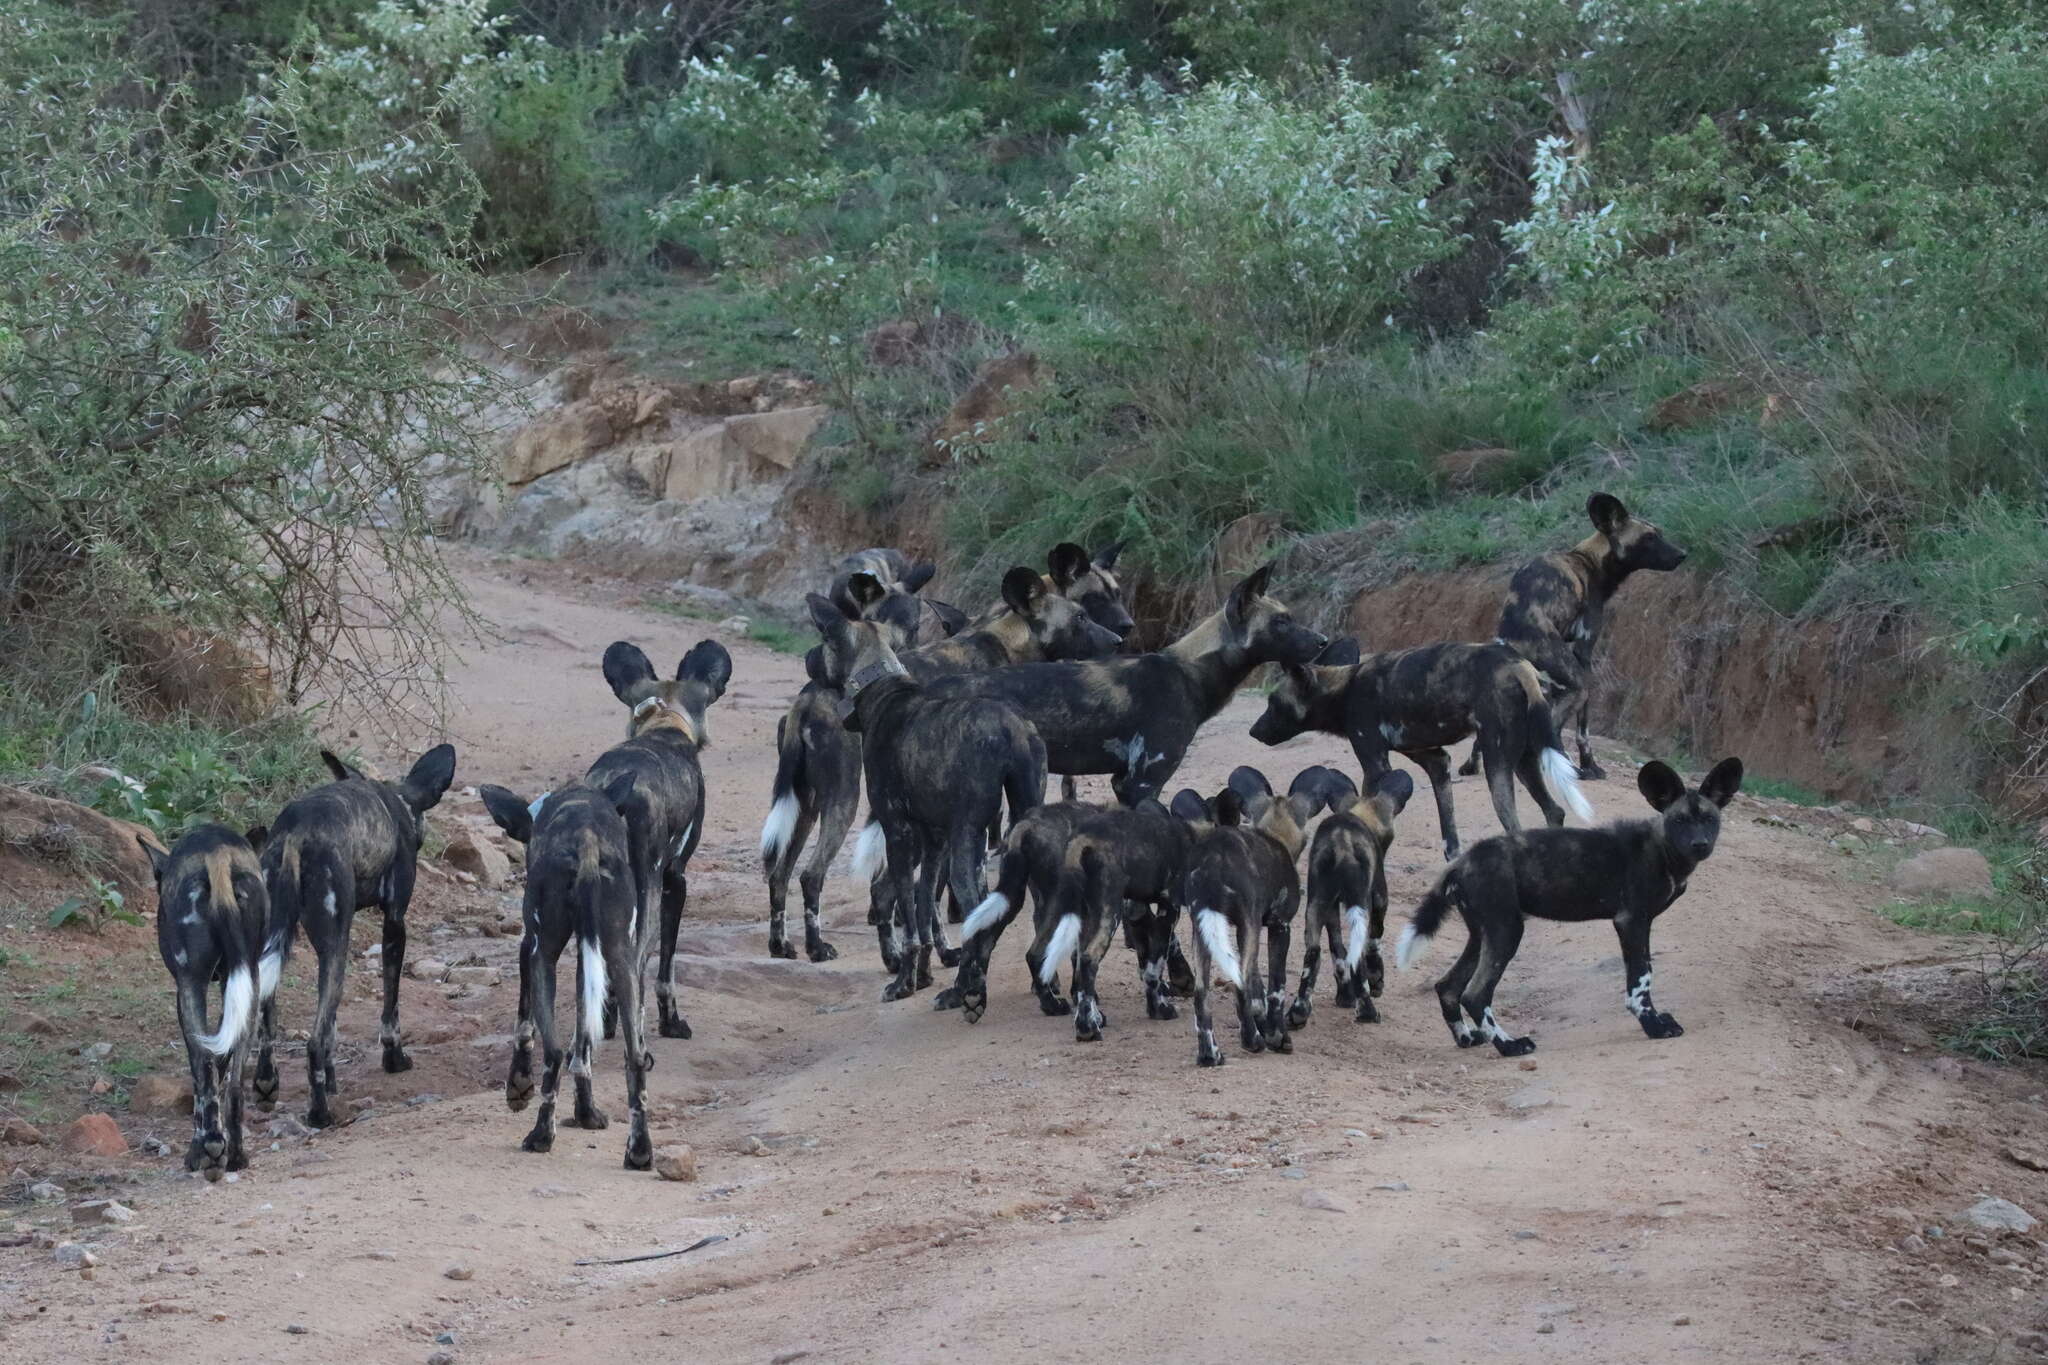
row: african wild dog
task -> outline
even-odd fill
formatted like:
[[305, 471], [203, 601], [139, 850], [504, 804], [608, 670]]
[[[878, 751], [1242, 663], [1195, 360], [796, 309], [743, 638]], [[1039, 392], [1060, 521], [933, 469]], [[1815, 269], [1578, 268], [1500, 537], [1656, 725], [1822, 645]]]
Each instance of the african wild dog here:
[[[1596, 533], [1569, 550], [1547, 554], [1526, 564], [1515, 573], [1495, 633], [1496, 642], [1511, 647], [1535, 665], [1558, 713], [1569, 721], [1575, 701], [1580, 779], [1594, 780], [1605, 776], [1594, 760], [1589, 743], [1590, 666], [1604, 622], [1606, 604], [1630, 574], [1638, 570], [1671, 571], [1684, 561], [1687, 553], [1670, 543], [1657, 526], [1630, 515], [1619, 500], [1603, 492], [1591, 496], [1586, 509]], [[1477, 748], [1459, 771], [1467, 776], [1477, 771], [1480, 760]]]
[[1506, 646], [1450, 643], [1368, 655], [1350, 666], [1313, 665], [1286, 668], [1250, 735], [1266, 744], [1279, 744], [1309, 729], [1348, 737], [1368, 786], [1389, 770], [1389, 752], [1399, 752], [1422, 766], [1431, 780], [1448, 862], [1459, 854], [1447, 746], [1476, 731], [1495, 811], [1505, 830], [1520, 829], [1513, 784], [1517, 774], [1553, 826], [1563, 823], [1566, 808], [1585, 822], [1594, 818], [1560, 742], [1534, 666]]
[[1117, 799], [1126, 806], [1156, 795], [1177, 769], [1199, 727], [1223, 708], [1253, 669], [1264, 663], [1306, 663], [1328, 643], [1320, 634], [1296, 622], [1283, 604], [1264, 594], [1272, 572], [1270, 564], [1251, 573], [1232, 590], [1223, 607], [1162, 651], [1086, 662], [1025, 664], [946, 678], [928, 685], [934, 697], [982, 697], [1005, 701], [1034, 726], [1046, 745], [1050, 771], [1065, 775], [1110, 774]]
[[967, 614], [951, 604], [919, 596], [922, 588], [935, 576], [937, 567], [932, 561], [914, 559], [894, 548], [878, 547], [847, 554], [836, 565], [825, 596], [845, 608], [853, 578], [867, 574], [889, 597], [902, 599], [910, 605], [910, 647], [931, 644], [955, 634], [968, 623]]
[[[1084, 1041], [1100, 1038], [1100, 1005], [1088, 1010], [1079, 999], [1084, 979], [1077, 969], [1074, 1006], [1059, 994], [1057, 975], [1079, 940], [1064, 941], [1077, 932], [1094, 944], [1097, 933], [1115, 929], [1126, 913], [1144, 920], [1143, 933], [1127, 933], [1127, 942], [1139, 950], [1149, 1018], [1172, 1019], [1177, 1013], [1166, 997], [1169, 980], [1176, 978], [1192, 990], [1192, 974], [1183, 957], [1176, 969], [1166, 960], [1177, 946], [1172, 933], [1178, 911], [1175, 899], [1191, 836], [1187, 824], [1151, 799], [1132, 808], [1107, 808], [1071, 802], [1042, 805], [1014, 823], [1005, 840], [995, 889], [982, 899], [963, 925], [960, 966], [954, 985], [935, 998], [934, 1009], [962, 1008], [968, 1022], [977, 1022], [987, 1009], [987, 969], [997, 939], [1031, 895], [1037, 939], [1028, 957], [1032, 987], [1046, 1015], [1063, 1015], [1077, 1009], [1077, 1029]], [[1068, 861], [1077, 843], [1085, 840], [1104, 854], [1104, 881], [1117, 883], [1116, 906], [1083, 899], [1082, 868]], [[1094, 947], [1086, 980], [1091, 1001], [1093, 969], [1106, 943]], [[1075, 924], [1063, 928], [1064, 911], [1054, 907], [1068, 903]]]
[[[604, 791], [620, 791], [619, 779], [627, 781], [620, 801], [635, 892], [634, 938], [639, 947], [634, 966], [636, 984], [652, 937], [654, 912], [658, 896], [660, 957], [656, 982], [660, 1036], [688, 1039], [692, 1032], [676, 1005], [675, 956], [678, 931], [687, 896], [686, 866], [702, 835], [705, 794], [699, 754], [710, 743], [705, 712], [723, 694], [733, 670], [729, 652], [714, 640], [703, 640], [689, 650], [680, 663], [674, 680], [660, 680], [644, 652], [628, 642], [614, 642], [603, 655], [603, 674], [617, 698], [630, 709], [626, 740], [600, 755], [585, 775], [590, 784]], [[607, 1006], [604, 1035], [611, 1036], [612, 1008]]]
[[575, 1088], [574, 1123], [583, 1129], [601, 1129], [609, 1122], [592, 1095], [592, 1061], [608, 1001], [615, 998], [626, 1072], [629, 1130], [623, 1166], [630, 1170], [650, 1169], [653, 1157], [644, 1110], [645, 1073], [654, 1060], [646, 1048], [641, 1003], [641, 950], [635, 927], [637, 901], [626, 823], [620, 809], [634, 800], [632, 776], [620, 773], [605, 792], [579, 780], [529, 803], [505, 788], [485, 785], [478, 792], [491, 816], [508, 836], [527, 846], [517, 1034], [506, 1089], [507, 1106], [516, 1113], [527, 1105], [533, 1091], [533, 1040], [538, 1031], [545, 1066], [539, 1115], [521, 1147], [530, 1152], [550, 1152], [555, 1138], [555, 1111], [564, 1052], [556, 1040], [556, 968], [565, 945], [577, 943], [579, 974], [577, 1022], [568, 1058]]
[[341, 1001], [355, 911], [377, 905], [383, 912], [383, 1009], [380, 1032], [383, 1070], [402, 1073], [413, 1065], [401, 1046], [398, 997], [407, 940], [405, 919], [414, 887], [425, 812], [437, 805], [453, 779], [457, 752], [445, 743], [424, 754], [399, 783], [371, 779], [326, 750], [320, 754], [336, 780], [290, 801], [274, 820], [259, 858], [272, 911], [259, 968], [258, 994], [262, 1017], [254, 1091], [260, 1103], [274, 1100], [279, 1086], [272, 1058], [274, 988], [297, 927], [302, 926], [318, 960], [318, 1000], [306, 1045], [311, 1096], [305, 1122], [324, 1128], [333, 1122], [328, 1098], [337, 1090], [334, 1060], [336, 1016]]
[[[140, 841], [154, 868], [159, 903], [157, 929], [160, 953], [174, 980], [178, 1018], [193, 1083], [193, 1136], [185, 1160], [187, 1170], [203, 1170], [209, 1182], [248, 1165], [243, 1146], [241, 1082], [258, 1002], [260, 959], [268, 925], [269, 902], [256, 852], [266, 835], [260, 826], [244, 836], [217, 824], [204, 824], [184, 834], [168, 853], [152, 842]], [[217, 1030], [206, 1032], [208, 987], [214, 980], [222, 983], [222, 1012]]]
[[965, 905], [980, 898], [985, 832], [1007, 800], [1014, 819], [1042, 801], [1045, 776], [1044, 747], [1027, 722], [1005, 705], [981, 699], [944, 699], [910, 677], [874, 625], [847, 621], [824, 597], [810, 597], [813, 620], [838, 649], [850, 649], [856, 662], [841, 704], [842, 723], [862, 736], [862, 757], [869, 807], [881, 833], [883, 869], [875, 866], [873, 840], [862, 839], [855, 871], [871, 881], [882, 870], [886, 881], [879, 898], [892, 907], [902, 939], [895, 975], [883, 999], [900, 1000], [931, 981], [930, 959], [938, 931], [934, 891], [942, 876], [955, 900]]
[[[822, 678], [805, 687], [777, 728], [778, 763], [770, 813], [763, 826], [761, 848], [770, 891], [770, 950], [772, 955], [794, 957], [785, 931], [787, 880], [814, 824], [822, 824], [821, 840], [802, 876], [807, 949], [814, 962], [837, 956], [816, 929], [824, 874], [850, 826], [859, 793], [860, 749], [858, 737], [842, 728], [837, 715], [843, 684], [851, 672], [851, 634], [817, 646]], [[1115, 649], [1119, 638], [1032, 571], [1020, 565], [1004, 576], [1002, 606], [951, 638], [921, 649], [904, 651], [901, 642], [908, 633], [888, 618], [841, 608], [841, 615], [876, 626], [909, 675], [921, 680], [956, 672], [1020, 662], [1094, 657]], [[893, 908], [882, 895], [871, 898], [871, 912], [888, 970], [896, 971], [889, 933]], [[865, 574], [853, 575], [853, 597], [865, 598], [875, 581]], [[871, 854], [880, 829], [870, 821]], [[942, 943], [942, 960], [952, 957]]]
[[[1221, 1066], [1226, 1059], [1215, 1041], [1208, 996], [1213, 971], [1220, 972], [1235, 989], [1242, 1047], [1249, 1052], [1293, 1050], [1285, 1015], [1285, 983], [1291, 927], [1301, 896], [1296, 864], [1306, 839], [1304, 827], [1320, 804], [1312, 782], [1297, 781], [1287, 798], [1276, 797], [1265, 777], [1253, 768], [1239, 767], [1213, 803], [1216, 823], [1196, 834], [1179, 900], [1189, 911], [1193, 931], [1195, 983], [1194, 1004], [1199, 1066]], [[1260, 978], [1260, 931], [1265, 931], [1270, 979]]]
[[1670, 1014], [1657, 1012], [1651, 998], [1650, 929], [1655, 919], [1685, 893], [1692, 871], [1713, 852], [1720, 828], [1720, 811], [1740, 791], [1743, 763], [1732, 757], [1720, 761], [1692, 791], [1668, 765], [1651, 761], [1638, 774], [1638, 788], [1662, 819], [1624, 821], [1600, 829], [1538, 830], [1497, 836], [1478, 843], [1448, 870], [1416, 909], [1398, 944], [1398, 962], [1405, 968], [1454, 908], [1464, 917], [1469, 937], [1463, 954], [1435, 987], [1446, 1022], [1461, 1048], [1490, 1040], [1504, 1057], [1533, 1052], [1534, 1038], [1512, 1036], [1496, 1021], [1491, 1002], [1501, 974], [1517, 952], [1527, 917], [1573, 922], [1611, 918], [1623, 949], [1627, 1006], [1650, 1038], [1676, 1038], [1684, 1031]]
[[1363, 796], [1347, 775], [1322, 766], [1303, 771], [1294, 784], [1315, 794], [1329, 813], [1319, 825], [1309, 849], [1304, 910], [1304, 955], [1299, 987], [1288, 1017], [1291, 1028], [1300, 1029], [1309, 1022], [1324, 938], [1330, 947], [1336, 983], [1336, 1004], [1355, 1007], [1359, 1023], [1379, 1018], [1372, 998], [1382, 993], [1384, 972], [1380, 949], [1388, 898], [1383, 860], [1394, 834], [1394, 821], [1413, 794], [1413, 781], [1404, 771], [1389, 771], [1377, 778]]

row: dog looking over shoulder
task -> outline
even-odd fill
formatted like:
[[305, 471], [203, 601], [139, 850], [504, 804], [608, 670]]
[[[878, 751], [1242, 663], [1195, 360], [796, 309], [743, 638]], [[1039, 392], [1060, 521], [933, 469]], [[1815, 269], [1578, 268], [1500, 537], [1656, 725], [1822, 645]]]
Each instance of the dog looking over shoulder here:
[[1684, 893], [1694, 869], [1713, 852], [1720, 828], [1720, 812], [1740, 790], [1744, 765], [1734, 757], [1721, 760], [1693, 790], [1667, 764], [1651, 761], [1638, 774], [1638, 788], [1661, 819], [1625, 821], [1600, 829], [1542, 829], [1498, 836], [1480, 842], [1449, 868], [1415, 911], [1399, 942], [1398, 961], [1405, 968], [1455, 907], [1465, 920], [1470, 939], [1457, 962], [1435, 985], [1444, 1017], [1460, 1048], [1491, 1040], [1504, 1057], [1534, 1051], [1533, 1038], [1510, 1036], [1493, 1015], [1492, 998], [1500, 977], [1519, 946], [1527, 917], [1573, 922], [1611, 918], [1623, 950], [1627, 1006], [1650, 1038], [1676, 1038], [1684, 1031], [1670, 1014], [1657, 1012], [1651, 998], [1650, 926]]

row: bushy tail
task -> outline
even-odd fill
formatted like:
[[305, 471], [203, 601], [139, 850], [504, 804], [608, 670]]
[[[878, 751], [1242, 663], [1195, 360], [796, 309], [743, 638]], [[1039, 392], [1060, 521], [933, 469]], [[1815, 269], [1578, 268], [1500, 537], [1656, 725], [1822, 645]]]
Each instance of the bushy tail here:
[[573, 1069], [586, 1069], [590, 1054], [603, 1038], [604, 1011], [610, 988], [602, 940], [601, 901], [602, 886], [601, 853], [598, 835], [585, 830], [578, 865], [575, 892], [580, 967], [578, 1003], [584, 1047], [578, 1047], [572, 1056]]
[[1039, 978], [1044, 984], [1051, 985], [1056, 981], [1061, 968], [1073, 954], [1078, 944], [1081, 930], [1081, 920], [1077, 914], [1069, 913], [1061, 916], [1054, 929], [1039, 968]]
[[886, 859], [886, 837], [879, 822], [872, 819], [863, 828], [856, 841], [852, 865], [855, 875], [861, 879], [871, 881], [882, 872]]
[[258, 964], [256, 986], [257, 1000], [269, 1000], [274, 995], [300, 919], [303, 894], [301, 846], [296, 836], [288, 834], [283, 841], [273, 870], [266, 866], [266, 888], [269, 904], [269, 918]]
[[961, 927], [960, 936], [963, 943], [981, 933], [1002, 919], [1008, 912], [1012, 903], [1011, 899], [998, 889], [984, 898], [969, 915]]
[[1456, 903], [1455, 864], [1420, 903], [1399, 937], [1396, 957], [1399, 968], [1407, 968], [1433, 938]]
[[1525, 661], [1517, 666], [1526, 693], [1526, 718], [1529, 741], [1539, 749], [1539, 767], [1544, 784], [1552, 799], [1583, 824], [1595, 823], [1595, 811], [1579, 786], [1577, 768], [1563, 751], [1561, 738], [1549, 705], [1544, 698], [1539, 675], [1533, 665]]
[[244, 962], [232, 968], [223, 991], [223, 1011], [219, 1029], [214, 1033], [201, 1036], [198, 1041], [205, 1050], [216, 1056], [225, 1056], [234, 1050], [247, 1030], [256, 998], [256, 981], [250, 967]]
[[1552, 798], [1583, 823], [1590, 824], [1596, 820], [1596, 814], [1579, 785], [1576, 765], [1558, 748], [1546, 747], [1540, 757], [1540, 767], [1545, 784]]
[[1369, 923], [1366, 909], [1361, 905], [1353, 905], [1346, 908], [1343, 916], [1346, 928], [1345, 949], [1345, 958], [1347, 969], [1355, 971], [1360, 964], [1367, 944]]
[[1195, 926], [1215, 966], [1233, 986], [1242, 989], [1244, 985], [1243, 970], [1233, 938], [1230, 920], [1222, 913], [1213, 909], [1200, 909], [1195, 912]]
[[778, 728], [778, 761], [772, 789], [772, 806], [763, 827], [760, 846], [765, 868], [772, 871], [788, 846], [798, 820], [799, 806], [796, 790], [802, 779], [805, 748], [801, 724], [792, 724], [793, 717], [785, 716]]

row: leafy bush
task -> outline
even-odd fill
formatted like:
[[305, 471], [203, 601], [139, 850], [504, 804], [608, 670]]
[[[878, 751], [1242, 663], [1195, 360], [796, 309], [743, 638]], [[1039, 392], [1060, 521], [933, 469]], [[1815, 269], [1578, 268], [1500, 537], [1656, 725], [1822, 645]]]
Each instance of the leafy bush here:
[[1024, 213], [1051, 250], [1035, 267], [1035, 280], [1073, 288], [1084, 302], [1077, 327], [1115, 363], [1152, 369], [1186, 389], [1251, 355], [1299, 355], [1352, 345], [1398, 306], [1411, 279], [1458, 244], [1448, 207], [1435, 202], [1449, 154], [1417, 125], [1393, 121], [1372, 90], [1340, 73], [1297, 100], [1254, 81], [1227, 80], [1151, 104], [1107, 128], [1072, 186]]

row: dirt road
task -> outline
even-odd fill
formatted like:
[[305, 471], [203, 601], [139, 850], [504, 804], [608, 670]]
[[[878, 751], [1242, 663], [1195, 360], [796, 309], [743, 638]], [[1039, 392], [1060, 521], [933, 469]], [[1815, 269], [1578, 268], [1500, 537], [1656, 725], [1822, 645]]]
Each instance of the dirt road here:
[[[1501, 1015], [1541, 1049], [1523, 1064], [1452, 1046], [1428, 987], [1459, 946], [1455, 926], [1419, 971], [1391, 974], [1380, 1025], [1358, 1026], [1325, 995], [1291, 1056], [1231, 1054], [1221, 1071], [1197, 1071], [1190, 1022], [1146, 1022], [1133, 964], [1120, 948], [1105, 969], [1106, 1041], [1077, 1046], [1068, 1020], [1041, 1017], [1023, 981], [1021, 932], [1003, 941], [984, 1022], [931, 1012], [931, 993], [889, 1006], [855, 884], [842, 873], [827, 890], [837, 963], [769, 960], [755, 845], [768, 798], [774, 721], [802, 678], [799, 661], [730, 639], [735, 681], [712, 715], [707, 832], [692, 873], [682, 984], [693, 1041], [654, 1040], [654, 1140], [693, 1144], [701, 1178], [676, 1184], [620, 1169], [624, 1130], [564, 1131], [550, 1156], [518, 1151], [527, 1122], [499, 1099], [514, 992], [407, 983], [406, 1020], [421, 1066], [399, 1078], [376, 1072], [368, 970], [352, 972], [345, 1092], [378, 1101], [361, 1121], [315, 1138], [261, 1139], [244, 1179], [209, 1187], [160, 1160], [127, 1170], [136, 1223], [92, 1232], [101, 1262], [88, 1282], [35, 1249], [0, 1252], [1, 1346], [9, 1360], [330, 1361], [637, 1359], [767, 1362], [1162, 1359], [1406, 1362], [2021, 1359], [2044, 1311], [2041, 1247], [2022, 1238], [1971, 1247], [1958, 1212], [1985, 1193], [2048, 1212], [2048, 1179], [2001, 1156], [2040, 1130], [2033, 1077], [1981, 1071], [1821, 1002], [1864, 973], [1954, 952], [1870, 913], [1881, 894], [1818, 839], [1759, 824], [1747, 797], [1732, 807], [1720, 849], [1656, 934], [1658, 1001], [1687, 1027], [1682, 1040], [1649, 1042], [1624, 1009], [1619, 951], [1607, 926], [1536, 926], [1502, 987]], [[623, 636], [669, 661], [710, 630], [541, 565], [468, 562], [478, 608], [504, 635], [455, 668], [460, 784], [498, 780], [530, 793], [580, 769], [624, 724], [597, 670], [603, 645]], [[1181, 778], [1213, 789], [1236, 763], [1257, 762], [1280, 782], [1311, 761], [1351, 761], [1325, 738], [1265, 750], [1245, 735], [1260, 702], [1244, 695], [1203, 732]], [[445, 918], [431, 952], [509, 964], [515, 943], [474, 932], [516, 897], [448, 889], [419, 912]], [[1389, 872], [1398, 915], [1440, 871], [1434, 810], [1421, 798], [1401, 817]], [[1605, 819], [1642, 812], [1625, 757], [1609, 746], [1611, 780], [1588, 788]], [[576, 1261], [682, 1246], [713, 1234], [729, 1240], [684, 1257], [603, 1268]], [[1468, 840], [1495, 828], [1480, 782], [1457, 789]], [[623, 1107], [615, 1043], [598, 1063], [600, 1102]], [[303, 981], [282, 1005], [287, 1027], [306, 1017]], [[305, 1099], [295, 1057], [285, 1069], [288, 1110]]]

